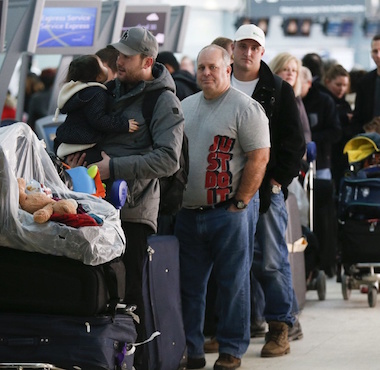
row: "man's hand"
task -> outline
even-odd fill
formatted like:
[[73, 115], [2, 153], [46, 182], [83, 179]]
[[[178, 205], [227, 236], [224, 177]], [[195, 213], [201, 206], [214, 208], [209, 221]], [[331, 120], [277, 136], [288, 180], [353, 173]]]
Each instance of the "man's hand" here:
[[94, 163], [93, 164], [93, 165], [97, 165], [99, 172], [101, 180], [106, 180], [110, 178], [110, 170], [109, 166], [110, 158], [103, 150], [101, 153], [102, 159], [103, 157], [102, 161]]
[[84, 153], [76, 152], [78, 153], [71, 154], [67, 156], [65, 162], [72, 168], [79, 166], [87, 166], [87, 161], [86, 163], [85, 158], [86, 154]]

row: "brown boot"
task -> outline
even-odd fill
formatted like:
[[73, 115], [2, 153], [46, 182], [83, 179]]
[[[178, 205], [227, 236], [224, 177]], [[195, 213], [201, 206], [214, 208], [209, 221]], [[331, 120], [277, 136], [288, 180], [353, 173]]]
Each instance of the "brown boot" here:
[[269, 323], [269, 332], [267, 333], [268, 339], [261, 352], [261, 357], [275, 357], [284, 355], [290, 353], [290, 347], [288, 339], [288, 325], [283, 322], [277, 322], [273, 321]]
[[207, 353], [218, 353], [219, 351], [219, 344], [215, 336], [213, 337], [212, 337], [204, 343], [204, 352]]

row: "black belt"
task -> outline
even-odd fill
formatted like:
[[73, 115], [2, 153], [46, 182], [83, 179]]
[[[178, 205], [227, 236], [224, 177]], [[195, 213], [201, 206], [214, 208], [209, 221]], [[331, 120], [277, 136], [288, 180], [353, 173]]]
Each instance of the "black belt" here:
[[232, 199], [229, 199], [229, 200], [211, 205], [203, 206], [196, 208], [190, 209], [192, 210], [201, 212], [215, 209], [225, 207], [223, 208], [227, 208], [233, 203]]

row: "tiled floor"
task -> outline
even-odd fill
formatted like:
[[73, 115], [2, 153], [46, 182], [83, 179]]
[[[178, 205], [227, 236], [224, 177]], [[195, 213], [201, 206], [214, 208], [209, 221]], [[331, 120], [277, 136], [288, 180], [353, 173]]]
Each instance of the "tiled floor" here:
[[[241, 370], [271, 369], [282, 370], [308, 370], [312, 369], [329, 370], [355, 370], [359, 369], [372, 370], [380, 370], [380, 297], [375, 308], [370, 308], [367, 299], [367, 295], [362, 293], [358, 290], [353, 290], [348, 301], [343, 300], [341, 285], [333, 278], [327, 280], [326, 301], [318, 301], [317, 291], [307, 291], [306, 296], [306, 303], [301, 315], [300, 320], [305, 338], [298, 341], [291, 342], [291, 353], [285, 356], [276, 358], [260, 358], [260, 351], [264, 342], [263, 338], [252, 339], [251, 344], [242, 361]], [[218, 354], [210, 354], [205, 356], [207, 361], [206, 370], [212, 370]]]

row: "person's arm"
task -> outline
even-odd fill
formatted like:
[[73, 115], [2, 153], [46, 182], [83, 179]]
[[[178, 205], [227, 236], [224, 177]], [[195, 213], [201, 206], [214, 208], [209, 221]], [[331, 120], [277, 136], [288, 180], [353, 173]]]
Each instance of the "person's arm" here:
[[276, 121], [272, 120], [271, 130], [272, 142], [273, 160], [275, 165], [270, 168], [268, 173], [269, 177], [282, 186], [288, 186], [292, 179], [298, 175], [302, 158], [305, 152], [305, 139], [303, 131], [298, 108], [292, 87], [288, 83], [282, 82], [282, 88], [281, 99], [277, 114]]
[[[258, 190], [260, 186], [266, 170], [266, 166], [269, 160], [269, 155], [270, 151], [269, 147], [255, 150], [246, 153], [247, 161], [244, 168], [239, 187], [235, 196], [236, 200], [241, 200], [247, 205], [251, 199]], [[236, 209], [235, 205], [231, 205], [229, 209]]]
[[[178, 170], [183, 137], [184, 119], [181, 106], [179, 101], [175, 94], [169, 91], [165, 91], [160, 96], [156, 103], [151, 123], [149, 129], [152, 142], [152, 150], [148, 151], [144, 154], [133, 154], [126, 156], [117, 156], [109, 150], [105, 149], [106, 153], [111, 156], [110, 173], [111, 178], [138, 179], [152, 179], [170, 176]], [[143, 129], [137, 130], [140, 134]]]

